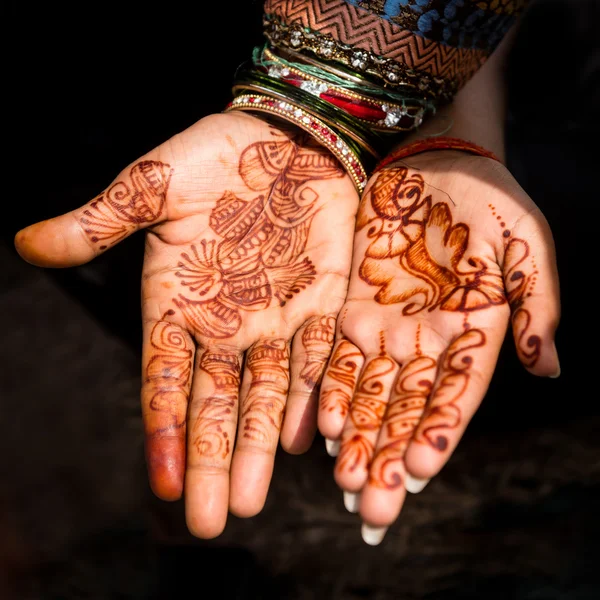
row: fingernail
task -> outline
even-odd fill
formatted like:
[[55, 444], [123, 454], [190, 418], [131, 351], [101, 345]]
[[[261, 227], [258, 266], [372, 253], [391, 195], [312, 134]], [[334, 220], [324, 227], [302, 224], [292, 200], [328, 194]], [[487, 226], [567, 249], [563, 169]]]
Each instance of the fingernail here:
[[329, 455], [333, 457], [335, 457], [339, 454], [340, 446], [340, 441], [338, 440], [331, 440], [326, 438], [325, 441], [326, 450]]
[[412, 476], [407, 473], [405, 476], [404, 484], [407, 491], [413, 494], [416, 494], [422, 491], [426, 486], [429, 483], [430, 479], [420, 479]]
[[362, 524], [361, 533], [362, 537], [365, 543], [369, 545], [374, 546], [379, 545], [383, 539], [387, 531], [388, 527], [372, 527], [364, 523]]
[[344, 491], [343, 495], [345, 508], [351, 513], [357, 513], [359, 509], [360, 498], [360, 494]]

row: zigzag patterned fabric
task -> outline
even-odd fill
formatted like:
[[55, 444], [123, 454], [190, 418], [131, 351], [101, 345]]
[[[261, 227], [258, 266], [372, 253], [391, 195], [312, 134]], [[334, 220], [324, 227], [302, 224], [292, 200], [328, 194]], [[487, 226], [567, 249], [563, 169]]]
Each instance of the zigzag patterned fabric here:
[[364, 50], [384, 59], [392, 59], [407, 68], [443, 80], [447, 87], [457, 91], [476, 72], [509, 28], [527, 0], [266, 0], [264, 6], [265, 14], [278, 19], [288, 25], [295, 25], [331, 38], [337, 42], [357, 49]]

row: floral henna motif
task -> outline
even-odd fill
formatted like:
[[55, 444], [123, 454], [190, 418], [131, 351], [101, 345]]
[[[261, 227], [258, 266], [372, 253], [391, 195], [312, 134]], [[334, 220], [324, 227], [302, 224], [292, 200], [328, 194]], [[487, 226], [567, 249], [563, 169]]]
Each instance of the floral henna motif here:
[[214, 387], [214, 393], [204, 401], [201, 409], [197, 414], [192, 433], [192, 443], [197, 449], [198, 453], [204, 457], [219, 456], [224, 459], [229, 455], [232, 449], [233, 440], [223, 426], [224, 422], [236, 422], [235, 406], [237, 402], [240, 379], [241, 362], [238, 353], [222, 350], [205, 351], [202, 356], [198, 368], [211, 376]]
[[228, 190], [219, 200], [210, 215], [210, 227], [221, 239], [217, 241], [202, 240], [181, 256], [176, 275], [189, 293], [180, 295], [172, 300], [182, 311], [191, 329], [204, 336], [221, 339], [233, 336], [241, 327], [243, 311], [257, 311], [265, 309], [275, 302], [281, 306], [314, 281], [316, 270], [308, 257], [300, 258], [306, 247], [312, 220], [316, 212], [317, 193], [308, 185], [310, 181], [344, 176], [344, 172], [332, 156], [312, 151], [303, 145], [287, 140], [281, 141], [258, 142], [248, 147], [240, 158], [239, 173], [247, 187], [258, 194], [246, 201]]
[[362, 352], [348, 340], [342, 339], [335, 349], [330, 361], [327, 371], [327, 377], [335, 381], [338, 385], [334, 387], [329, 386], [321, 391], [320, 404], [321, 410], [328, 412], [338, 412], [344, 419], [348, 412], [359, 374], [359, 364], [362, 360]]
[[461, 422], [461, 412], [458, 403], [468, 389], [473, 363], [472, 351], [485, 345], [486, 337], [482, 330], [472, 328], [468, 330], [453, 341], [441, 358], [437, 384], [434, 389], [420, 425], [416, 433], [415, 441], [428, 444], [439, 451], [444, 451], [448, 446], [448, 439], [446, 432], [457, 428]]
[[359, 276], [370, 285], [380, 287], [374, 299], [381, 304], [404, 303], [403, 314], [410, 315], [425, 309], [468, 312], [503, 304], [506, 300], [501, 274], [492, 269], [483, 259], [467, 255], [469, 240], [469, 227], [463, 223], [453, 223], [450, 207], [444, 202], [434, 203], [431, 196], [423, 197], [425, 184], [421, 175], [409, 172], [407, 168], [399, 167], [382, 172], [361, 204], [357, 221], [357, 231], [368, 226], [367, 236], [371, 240], [359, 269]]
[[103, 250], [115, 244], [128, 235], [141, 223], [151, 223], [157, 220], [162, 214], [172, 171], [169, 165], [156, 161], [140, 161], [129, 171], [130, 183], [120, 181], [113, 184], [108, 190], [93, 201], [89, 205], [78, 218], [91, 242], [101, 244], [99, 249]]
[[369, 483], [377, 487], [393, 490], [403, 484], [404, 467], [403, 462], [405, 451], [419, 423], [435, 378], [437, 362], [432, 358], [419, 356], [404, 366], [396, 382], [385, 417], [385, 431], [387, 443], [378, 450], [372, 462], [369, 477]]
[[251, 382], [249, 391], [242, 410], [243, 437], [260, 443], [264, 445], [279, 437], [289, 385], [289, 351], [287, 343], [282, 339], [262, 340], [253, 346], [246, 355], [246, 365], [251, 374]]
[[166, 321], [160, 321], [153, 327], [150, 337], [150, 343], [153, 353], [147, 366], [145, 382], [151, 389], [151, 397], [149, 405], [152, 410], [163, 413], [171, 417], [171, 424], [158, 431], [163, 432], [173, 428], [184, 427], [186, 414], [180, 409], [187, 404], [188, 392], [191, 379], [191, 364], [193, 352], [191, 345], [183, 334], [180, 328]]
[[320, 383], [327, 360], [331, 351], [334, 339], [336, 318], [332, 316], [322, 316], [313, 318], [307, 325], [304, 330], [302, 336], [302, 342], [306, 355], [305, 363], [300, 374], [301, 378], [309, 388], [313, 389]]

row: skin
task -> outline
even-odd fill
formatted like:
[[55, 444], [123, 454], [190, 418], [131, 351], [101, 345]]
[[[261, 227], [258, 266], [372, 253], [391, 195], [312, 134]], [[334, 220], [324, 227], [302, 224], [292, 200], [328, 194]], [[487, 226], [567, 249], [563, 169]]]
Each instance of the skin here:
[[[407, 476], [426, 481], [437, 474], [448, 460], [486, 393], [503, 339], [510, 326], [521, 363], [534, 375], [558, 377], [560, 369], [554, 338], [560, 315], [559, 285], [552, 234], [545, 217], [500, 161], [455, 151], [426, 151], [393, 164], [370, 179], [358, 211], [352, 271], [347, 300], [339, 320], [333, 353], [321, 386], [319, 428], [324, 437], [341, 443], [333, 476], [344, 491], [357, 494], [358, 510], [366, 526], [386, 528], [398, 518], [405, 499]], [[460, 92], [451, 106], [444, 107], [405, 143], [441, 134], [473, 141], [504, 159], [504, 121], [505, 109], [503, 68], [515, 32], [509, 34], [484, 66]]]
[[350, 285], [337, 332], [336, 346], [321, 386], [319, 429], [327, 439], [342, 441], [334, 472], [336, 482], [346, 492], [361, 493], [360, 514], [366, 523], [378, 527], [390, 525], [398, 516], [404, 499], [406, 474], [426, 480], [438, 473], [450, 456], [486, 393], [507, 328], [511, 322], [517, 353], [524, 366], [536, 376], [557, 376], [560, 370], [553, 336], [559, 320], [558, 281], [551, 231], [539, 210], [502, 165], [494, 160], [452, 151], [422, 153], [380, 172], [371, 180], [359, 207]]
[[85, 263], [142, 228], [146, 233], [146, 249], [142, 276], [143, 370], [141, 397], [150, 485], [158, 498], [175, 501], [184, 493], [188, 528], [197, 537], [210, 538], [221, 534], [229, 512], [245, 518], [260, 512], [269, 487], [278, 440], [288, 452], [299, 453], [308, 449], [316, 430], [317, 389], [333, 343], [335, 320], [346, 294], [358, 196], [349, 177], [333, 157], [304, 134], [239, 112], [209, 116], [125, 168], [105, 191], [79, 209], [19, 231], [14, 242], [19, 253], [27, 262], [44, 267], [67, 267]]

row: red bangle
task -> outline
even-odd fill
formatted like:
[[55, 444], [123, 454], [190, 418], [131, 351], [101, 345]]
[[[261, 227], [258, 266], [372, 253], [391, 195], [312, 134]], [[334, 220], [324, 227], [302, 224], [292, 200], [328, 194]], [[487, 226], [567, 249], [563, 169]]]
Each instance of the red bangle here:
[[393, 151], [381, 161], [376, 166], [372, 172], [373, 174], [400, 159], [424, 152], [434, 150], [458, 150], [493, 159], [499, 162], [502, 162], [495, 154], [476, 144], [469, 141], [458, 138], [450, 137], [434, 137], [416, 141]]

